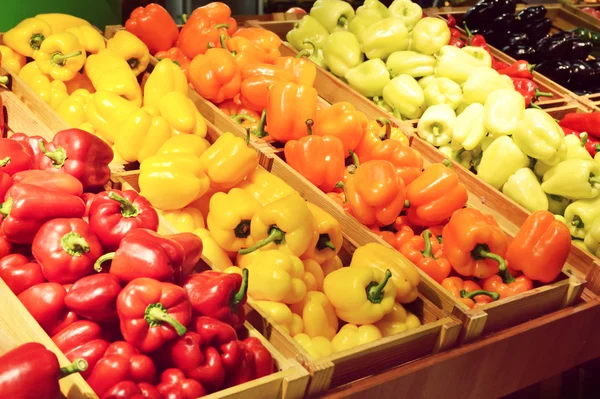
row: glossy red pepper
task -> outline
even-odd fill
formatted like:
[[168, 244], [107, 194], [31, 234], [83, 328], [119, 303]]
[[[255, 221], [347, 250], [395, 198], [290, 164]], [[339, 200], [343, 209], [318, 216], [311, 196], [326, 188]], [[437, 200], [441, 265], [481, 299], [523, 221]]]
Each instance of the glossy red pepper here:
[[84, 277], [74, 283], [65, 298], [65, 305], [71, 310], [75, 312], [78, 316], [99, 322], [104, 322], [117, 320], [116, 302], [121, 289], [118, 278], [111, 274], [104, 273]]
[[46, 144], [46, 140], [40, 136], [36, 135], [32, 136], [29, 136], [23, 133], [15, 133], [9, 138], [20, 143], [25, 147], [25, 151], [33, 157], [33, 169], [39, 168], [40, 161], [43, 156], [39, 144], [41, 140]]
[[92, 193], [84, 193], [81, 197], [85, 204], [86, 209], [85, 212], [84, 216], [85, 218], [89, 218], [89, 212], [94, 199], [95, 199], [96, 194]]
[[31, 287], [19, 294], [18, 298], [33, 317], [49, 335], [53, 335], [59, 332], [77, 320], [76, 313], [69, 311], [65, 306], [64, 299], [66, 295], [66, 291], [64, 287], [57, 283], [43, 283]]
[[12, 176], [14, 184], [23, 183], [48, 188], [65, 193], [80, 197], [83, 193], [83, 186], [79, 180], [73, 176], [67, 174], [57, 173], [41, 170], [30, 170], [19, 172]]
[[600, 138], [600, 111], [589, 113], [570, 113], [566, 115], [559, 123], [560, 127], [565, 127], [581, 132], [587, 132], [591, 136], [596, 138]]
[[193, 379], [186, 378], [185, 373], [179, 369], [173, 368], [169, 368], [162, 373], [157, 388], [162, 397], [170, 399], [195, 399], [206, 395], [206, 391], [200, 382]]
[[10, 188], [13, 185], [14, 181], [12, 177], [8, 174], [6, 172], [0, 171], [0, 199], [2, 199], [5, 197], [6, 193]]
[[112, 190], [98, 193], [90, 206], [89, 219], [91, 228], [97, 235], [106, 251], [114, 251], [118, 248], [121, 241], [130, 231], [139, 228], [148, 229], [156, 232], [158, 228], [158, 214], [149, 201], [134, 190], [119, 191], [117, 190]]
[[0, 259], [12, 253], [13, 253], [13, 247], [12, 245], [6, 238], [2, 233], [0, 228]]
[[230, 387], [272, 374], [274, 370], [272, 356], [266, 347], [262, 344], [258, 338], [254, 337], [250, 337], [241, 342], [241, 345], [243, 353], [241, 363], [227, 376], [226, 386]]
[[117, 311], [119, 316], [121, 331], [125, 340], [143, 352], [153, 352], [171, 340], [186, 333], [186, 325], [191, 321], [191, 304], [184, 289], [173, 284], [161, 282], [150, 278], [139, 278], [130, 282], [120, 293], [117, 300]]
[[167, 11], [158, 4], [150, 4], [145, 7], [137, 7], [130, 15], [125, 24], [126, 30], [132, 33], [142, 40], [152, 54], [169, 49], [176, 43], [179, 33], [176, 23]]
[[39, 169], [65, 173], [75, 176], [83, 184], [84, 190], [102, 188], [110, 178], [110, 169], [108, 165], [113, 159], [114, 154], [110, 146], [97, 136], [80, 129], [69, 129], [57, 132], [52, 141], [45, 144], [40, 140], [40, 148], [44, 156], [40, 161]]
[[503, 69], [508, 67], [509, 65], [499, 60], [492, 56], [492, 67], [494, 70], [498, 70]]
[[241, 275], [233, 273], [229, 274], [218, 271], [207, 271], [189, 276], [183, 281], [183, 286], [187, 293], [191, 303], [195, 315], [212, 317], [216, 319], [224, 322], [236, 328], [242, 326], [245, 320], [245, 310], [244, 306], [247, 300], [248, 272], [246, 268]]
[[0, 259], [0, 277], [8, 286], [15, 295], [19, 295], [19, 294], [32, 286], [46, 282], [46, 280], [38, 263], [29, 261], [25, 256], [18, 254], [10, 254]]
[[163, 399], [157, 388], [146, 382], [136, 383], [132, 381], [122, 381], [115, 385], [104, 394], [101, 399]]
[[4, 203], [0, 205], [0, 218], [4, 219], [1, 226], [2, 232], [7, 239], [13, 243], [30, 244], [38, 231], [45, 222], [58, 218], [81, 218], [85, 212], [85, 205], [80, 197], [29, 184], [16, 184], [11, 187], [6, 194]]
[[103, 357], [109, 345], [104, 336], [102, 329], [98, 324], [91, 321], [81, 320], [73, 323], [53, 336], [52, 340], [65, 355], [69, 361], [75, 361], [75, 359], [82, 358], [86, 360], [88, 364], [88, 369], [81, 373], [86, 380], [91, 374], [99, 360]]
[[530, 106], [530, 104], [538, 99], [538, 97], [553, 97], [554, 95], [548, 92], [540, 92], [537, 84], [532, 80], [523, 78], [519, 78], [511, 77], [515, 90], [519, 92], [523, 96], [525, 100], [526, 107]]
[[525, 60], [520, 60], [515, 62], [509, 66], [505, 68], [496, 70], [501, 74], [506, 75], [512, 78], [516, 78], [533, 79], [533, 71], [534, 65], [530, 64]]
[[34, 166], [34, 160], [31, 154], [26, 151], [26, 147], [17, 141], [4, 138], [0, 138], [0, 170], [10, 175], [12, 175], [20, 171], [32, 169]]
[[[4, 137], [6, 125], [5, 126], [4, 108], [2, 99], [0, 97], [0, 137]], [[0, 62], [1, 60], [1, 55], [0, 57]], [[6, 78], [7, 77], [3, 78], [6, 79]]]
[[45, 348], [42, 344], [31, 342], [22, 345], [4, 354], [0, 359], [0, 398], [23, 399], [27, 398], [44, 399], [55, 399], [60, 394], [59, 380], [71, 374], [85, 370], [87, 366], [85, 360], [79, 359], [71, 365], [60, 368], [56, 355]]

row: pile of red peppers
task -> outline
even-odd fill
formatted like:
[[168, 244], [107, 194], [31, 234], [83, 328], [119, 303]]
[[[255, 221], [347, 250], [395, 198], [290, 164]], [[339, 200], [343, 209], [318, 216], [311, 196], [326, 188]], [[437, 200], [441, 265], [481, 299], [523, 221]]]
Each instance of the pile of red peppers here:
[[[39, 344], [26, 344], [0, 357], [0, 397], [54, 398], [58, 392], [58, 378], [79, 371], [100, 398], [195, 398], [274, 373], [274, 364], [270, 353], [257, 338], [243, 336], [248, 275], [227, 274], [215, 271], [195, 272], [202, 253], [202, 240], [191, 232], [161, 237], [158, 233], [158, 215], [147, 200], [134, 191], [102, 190], [110, 176], [109, 164], [113, 156], [111, 148], [98, 138], [77, 128], [57, 133], [52, 142], [22, 134], [0, 139], [0, 276], [73, 365], [61, 371], [55, 356]], [[41, 358], [49, 358], [42, 368], [31, 366]]]

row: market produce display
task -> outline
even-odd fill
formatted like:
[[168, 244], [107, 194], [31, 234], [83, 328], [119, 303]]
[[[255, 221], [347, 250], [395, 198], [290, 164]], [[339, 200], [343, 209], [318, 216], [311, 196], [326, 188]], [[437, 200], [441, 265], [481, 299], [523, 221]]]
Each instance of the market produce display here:
[[599, 19], [600, 19], [600, 11], [598, 8], [588, 7], [584, 7], [580, 9], [582, 11]]

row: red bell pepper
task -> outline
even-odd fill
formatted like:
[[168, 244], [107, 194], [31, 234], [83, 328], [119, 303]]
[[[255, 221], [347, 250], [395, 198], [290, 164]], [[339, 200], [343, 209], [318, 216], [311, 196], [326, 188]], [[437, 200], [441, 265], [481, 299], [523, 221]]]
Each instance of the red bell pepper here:
[[0, 138], [0, 170], [10, 175], [12, 175], [20, 171], [32, 169], [34, 166], [34, 160], [31, 154], [26, 151], [26, 147], [22, 144], [16, 141], [4, 138]]
[[553, 97], [554, 95], [548, 92], [540, 92], [536, 83], [532, 80], [523, 78], [519, 78], [511, 77], [515, 90], [519, 92], [524, 98], [526, 107], [529, 107], [532, 102], [537, 100], [540, 97]]
[[65, 298], [65, 305], [71, 310], [75, 312], [78, 316], [99, 322], [104, 322], [117, 320], [116, 302], [121, 289], [118, 278], [111, 274], [103, 273], [84, 277], [74, 283]]
[[129, 282], [140, 277], [146, 277], [158, 280], [171, 282], [176, 278], [183, 277], [190, 272], [190, 264], [194, 265], [200, 260], [202, 245], [200, 238], [192, 233], [184, 233], [168, 236], [161, 236], [151, 230], [143, 229], [137, 229], [130, 232], [121, 242], [116, 252], [105, 254], [96, 261], [95, 270], [101, 271], [103, 261], [112, 260], [110, 273], [115, 275], [123, 282]]
[[450, 263], [443, 255], [441, 245], [430, 230], [425, 230], [422, 235], [415, 236], [403, 244], [400, 251], [404, 256], [433, 279], [441, 284], [443, 280], [449, 276], [452, 270]]
[[69, 361], [75, 361], [75, 359], [82, 358], [86, 360], [88, 364], [88, 369], [81, 373], [83, 378], [87, 379], [91, 374], [96, 364], [104, 355], [109, 345], [104, 336], [102, 329], [98, 324], [91, 321], [83, 320], [75, 322], [52, 337], [53, 341], [57, 346], [65, 355]]
[[248, 270], [244, 269], [242, 275], [233, 273], [229, 274], [218, 271], [206, 271], [202, 273], [189, 275], [183, 282], [183, 287], [186, 291], [190, 300], [195, 315], [211, 317], [226, 323], [238, 329], [244, 323], [245, 317], [245, 310], [244, 306], [247, 299], [248, 275]]
[[5, 197], [6, 193], [14, 183], [14, 181], [12, 177], [8, 174], [6, 172], [0, 171], [0, 199], [2, 199]]
[[1, 226], [2, 232], [7, 239], [13, 243], [30, 244], [38, 231], [45, 222], [58, 218], [81, 218], [85, 211], [85, 205], [79, 197], [49, 189], [29, 184], [15, 184], [7, 192], [4, 203], [0, 205], [0, 218], [4, 219]]
[[132, 33], [145, 43], [152, 55], [160, 51], [167, 50], [175, 45], [179, 34], [179, 31], [175, 22], [168, 12], [158, 4], [150, 4], [145, 7], [137, 7], [131, 14], [125, 25], [126, 30]]
[[516, 78], [533, 79], [533, 73], [534, 65], [530, 64], [525, 60], [520, 60], [507, 67], [502, 69], [496, 70], [501, 74], [506, 75], [512, 78]]
[[[2, 139], [5, 135], [5, 130], [6, 126], [5, 123], [4, 108], [2, 99], [0, 96], [0, 136]], [[0, 56], [0, 63], [1, 61], [1, 54]], [[7, 79], [7, 77], [3, 78], [6, 79]]]
[[55, 399], [60, 394], [59, 380], [71, 374], [85, 370], [88, 366], [84, 359], [79, 359], [70, 365], [60, 368], [58, 360], [55, 354], [48, 350], [40, 343], [31, 342], [22, 345], [4, 354], [0, 359], [0, 398], [16, 398]]
[[33, 169], [39, 168], [39, 164], [41, 159], [44, 155], [41, 151], [39, 143], [42, 141], [46, 144], [46, 140], [42, 137], [37, 135], [33, 136], [29, 136], [23, 133], [15, 133], [9, 138], [20, 143], [25, 147], [25, 151], [33, 157]]
[[184, 372], [175, 368], [169, 368], [162, 373], [160, 377], [160, 381], [156, 388], [164, 398], [177, 399], [195, 399], [206, 395], [206, 391], [200, 382], [193, 379], [186, 378]]
[[98, 239], [91, 229], [88, 223], [82, 219], [54, 219], [43, 225], [35, 236], [32, 245], [32, 252], [35, 258], [40, 264], [45, 277], [48, 281], [62, 283], [62, 284], [73, 283], [93, 272], [95, 260], [102, 255], [102, 247]]
[[81, 197], [83, 193], [83, 185], [78, 179], [71, 175], [40, 170], [30, 170], [19, 172], [12, 176], [14, 184], [23, 183], [51, 189], [76, 196]]
[[157, 388], [146, 382], [136, 383], [132, 381], [122, 381], [117, 384], [107, 391], [102, 397], [102, 399], [163, 399]]
[[93, 201], [90, 207], [89, 220], [91, 228], [95, 232], [106, 251], [114, 251], [118, 248], [121, 241], [129, 232], [137, 228], [142, 228], [157, 231], [158, 227], [158, 215], [156, 211], [146, 199], [133, 190], [120, 191], [116, 190], [110, 190], [98, 194]]
[[64, 287], [57, 283], [43, 283], [31, 287], [18, 295], [19, 299], [32, 316], [49, 335], [53, 335], [59, 332], [77, 320], [77, 316], [74, 312], [70, 312], [65, 306], [64, 299], [66, 295], [66, 291]]
[[559, 123], [560, 126], [572, 129], [576, 131], [583, 132], [587, 132], [591, 136], [595, 138], [600, 138], [600, 112], [597, 111], [592, 113], [570, 113], [566, 115]]
[[501, 299], [517, 295], [532, 289], [533, 287], [533, 281], [525, 276], [513, 277], [509, 275], [509, 279], [504, 282], [502, 277], [498, 275], [494, 275], [482, 281], [483, 289], [491, 292], [495, 292], [499, 294]]
[[225, 24], [228, 26], [226, 27], [228, 35], [233, 35], [237, 30], [237, 21], [231, 17], [231, 10], [229, 6], [225, 3], [221, 2], [210, 2], [210, 3], [201, 7], [195, 9], [190, 17], [190, 19], [198, 15], [204, 16], [210, 19], [213, 23], [218, 24]]
[[274, 370], [273, 361], [271, 354], [263, 345], [257, 337], [250, 337], [241, 342], [243, 353], [241, 363], [227, 376], [226, 387], [232, 387], [259, 378], [272, 374]]
[[0, 259], [0, 277], [9, 287], [14, 294], [17, 295], [29, 288], [35, 285], [47, 282], [38, 263], [29, 261], [25, 256], [18, 254], [10, 254]]
[[39, 169], [66, 173], [72, 175], [82, 182], [84, 189], [98, 189], [105, 185], [110, 177], [110, 169], [108, 165], [112, 160], [114, 155], [110, 146], [100, 138], [83, 130], [74, 128], [57, 132], [51, 142], [45, 143], [40, 140], [40, 148], [44, 156], [40, 161]]
[[136, 382], [155, 382], [157, 373], [155, 365], [152, 359], [146, 355], [142, 354], [132, 345], [124, 341], [117, 341], [110, 344], [104, 356], [119, 356], [127, 358], [130, 364], [130, 378]]
[[97, 194], [91, 193], [84, 193], [81, 197], [85, 204], [86, 209], [84, 214], [84, 218], [88, 218], [89, 220], [89, 214], [91, 206]]
[[201, 316], [195, 318], [192, 323], [194, 331], [199, 334], [203, 344], [218, 348], [223, 362], [223, 365], [228, 374], [234, 372], [239, 366], [242, 361], [243, 352], [241, 343], [238, 339], [235, 329], [231, 326], [225, 323], [210, 317]]
[[117, 300], [117, 311], [119, 316], [121, 331], [125, 340], [144, 352], [151, 352], [158, 349], [168, 341], [186, 333], [186, 325], [191, 321], [191, 304], [184, 289], [173, 284], [161, 282], [150, 278], [139, 278], [130, 282], [120, 293]]
[[6, 238], [3, 234], [0, 234], [0, 259], [5, 257], [12, 253], [13, 253], [11, 244]]

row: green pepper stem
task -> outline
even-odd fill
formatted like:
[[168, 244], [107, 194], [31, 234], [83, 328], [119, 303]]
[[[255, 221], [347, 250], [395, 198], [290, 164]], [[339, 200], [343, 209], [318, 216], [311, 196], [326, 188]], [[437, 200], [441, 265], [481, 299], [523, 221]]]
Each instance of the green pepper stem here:
[[94, 265], [94, 269], [97, 273], [102, 271], [102, 265], [105, 261], [114, 259], [116, 253], [115, 252], [111, 252], [103, 255], [97, 259]]
[[216, 29], [224, 29], [222, 28], [229, 29], [230, 27], [230, 25], [225, 23], [221, 23], [223, 24], [218, 24], [213, 27]]
[[2, 217], [2, 219], [8, 216], [9, 215], [12, 208], [13, 202], [13, 200], [10, 196], [5, 202], [0, 205], [0, 214]]
[[0, 161], [0, 167], [4, 167], [8, 165], [10, 163], [11, 159], [10, 157], [7, 157], [1, 160]]
[[306, 126], [307, 126], [308, 134], [310, 137], [313, 133], [312, 128], [314, 124], [314, 121], [310, 118], [305, 121]]
[[63, 236], [61, 239], [61, 245], [64, 251], [70, 255], [76, 257], [82, 256], [85, 253], [89, 253], [90, 249], [89, 243], [79, 234], [73, 231], [71, 231]]
[[352, 158], [352, 163], [357, 169], [360, 165], [360, 161], [358, 156], [354, 151], [350, 150], [349, 149], [349, 154]]
[[536, 87], [534, 95], [535, 98], [542, 97], [554, 97], [554, 94], [549, 92], [543, 92], [539, 91]]
[[125, 198], [120, 196], [112, 190], [108, 196], [111, 199], [120, 203], [120, 212], [123, 217], [128, 218], [135, 217], [139, 215], [139, 208], [131, 202]]
[[250, 253], [263, 247], [273, 242], [277, 244], [281, 244], [285, 239], [285, 234], [282, 230], [275, 226], [270, 229], [268, 236], [264, 239], [258, 242], [254, 245], [250, 247], [241, 249], [237, 252], [241, 255], [244, 255]]
[[347, 198], [345, 190], [345, 184], [343, 182], [339, 181], [339, 183], [338, 181], [334, 187], [335, 188], [340, 188], [344, 194], [344, 202], [342, 203], [346, 204], [347, 202]]
[[585, 225], [583, 221], [579, 215], [574, 215], [571, 224], [572, 225], [576, 228], [578, 228], [580, 229], [585, 227]]
[[80, 56], [82, 53], [81, 51], [77, 51], [69, 54], [54, 53], [51, 57], [51, 61], [52, 63], [63, 67], [68, 59]]
[[337, 24], [338, 26], [344, 29], [347, 29], [348, 23], [348, 19], [345, 15], [341, 15], [337, 22]]
[[188, 19], [188, 15], [184, 13], [184, 14], [181, 15], [182, 22], [185, 24], [186, 23]]
[[469, 292], [462, 290], [460, 294], [462, 298], [472, 299], [476, 296], [481, 295], [486, 295], [490, 297], [495, 301], [499, 299], [500, 298], [500, 294], [499, 293], [483, 290], [477, 290]]
[[248, 284], [249, 273], [248, 269], [242, 269], [242, 281], [240, 289], [233, 297], [230, 303], [234, 306], [238, 305], [245, 299], [247, 294]]
[[59, 373], [59, 379], [64, 378], [72, 374], [85, 371], [88, 369], [88, 362], [83, 358], [78, 358], [72, 363], [66, 366], [60, 368]]
[[52, 165], [58, 169], [59, 169], [63, 166], [65, 161], [66, 161], [67, 157], [66, 151], [61, 147], [57, 148], [54, 152], [47, 151], [45, 142], [41, 139], [39, 142], [39, 146], [41, 151], [44, 155], [52, 160]]
[[258, 138], [262, 138], [268, 135], [268, 132], [265, 131], [266, 117], [267, 113], [265, 108], [262, 112], [261, 117], [258, 128], [253, 130], [252, 133], [253, 134]]
[[248, 145], [249, 145], [251, 136], [251, 133], [250, 128], [246, 128], [245, 131], [246, 129], [245, 144]]
[[164, 323], [168, 324], [175, 329], [178, 335], [181, 336], [185, 334], [187, 330], [182, 324], [169, 314], [166, 308], [160, 303], [153, 303], [155, 304], [150, 304], [146, 307], [144, 318], [150, 327], [158, 326]]
[[588, 134], [586, 132], [582, 132], [580, 136], [580, 141], [581, 147], [584, 147], [588, 140]]
[[318, 51], [318, 47], [315, 42], [311, 39], [309, 38], [307, 38], [303, 40], [303, 44], [307, 44], [311, 46], [312, 48], [312, 50], [311, 55], [316, 52]]
[[335, 246], [332, 242], [330, 237], [329, 234], [320, 234], [319, 237], [316, 247], [319, 251], [323, 251], [327, 248], [331, 249], [332, 251], [336, 251], [336, 247]]
[[465, 25], [465, 30], [467, 34], [468, 38], [467, 44], [470, 46], [471, 44], [471, 39], [473, 35], [472, 33], [466, 24]]
[[0, 84], [3, 85], [7, 85], [9, 81], [9, 77], [7, 76], [0, 76]]
[[35, 50], [39, 50], [43, 41], [45, 40], [45, 36], [42, 34], [33, 34], [30, 38], [29, 43], [30, 47]]
[[595, 176], [593, 173], [590, 173], [588, 181], [592, 187], [596, 187], [599, 183], [600, 185], [600, 177]]
[[529, 106], [531, 106], [529, 107], [535, 109], [539, 110], [542, 110], [542, 108], [536, 104], [535, 105], [532, 101]]
[[410, 208], [410, 204], [411, 205], [409, 200], [405, 200], [404, 204], [404, 208]]
[[488, 246], [485, 244], [477, 244], [471, 252], [472, 257], [475, 259], [481, 259], [485, 258], [494, 260], [499, 263], [498, 268], [499, 272], [497, 273], [500, 275], [508, 280], [506, 276], [508, 273], [506, 261], [501, 256], [490, 251]]
[[256, 119], [248, 115], [242, 114], [233, 114], [235, 115], [231, 115], [231, 119], [235, 121], [236, 123], [240, 124], [244, 122], [256, 123]]
[[249, 220], [241, 220], [239, 224], [234, 228], [234, 233], [237, 238], [247, 238], [250, 234], [250, 229], [251, 221]]
[[[230, 50], [228, 48], [225, 41], [226, 39], [226, 35], [224, 34], [220, 34], [220, 43], [222, 48], [228, 51]], [[233, 55], [231, 56], [235, 56], [236, 54], [236, 52], [229, 52]]]
[[391, 135], [391, 125], [390, 121], [386, 118], [382, 117], [380, 117], [375, 120], [383, 127], [385, 127], [385, 131], [383, 136], [379, 136], [382, 141], [390, 139]]
[[296, 58], [309, 58], [312, 54], [312, 52], [311, 51], [307, 49], [303, 49], [297, 53]]
[[447, 158], [442, 161], [443, 165], [444, 165], [449, 168], [452, 168], [452, 162], [448, 159]]
[[392, 275], [389, 269], [385, 271], [384, 279], [381, 283], [373, 282], [369, 284], [366, 288], [367, 294], [367, 299], [371, 302], [376, 304], [382, 302], [384, 295], [384, 289], [388, 281]]
[[432, 233], [430, 230], [426, 230], [423, 232], [423, 236], [425, 247], [424, 251], [422, 251], [423, 257], [430, 257], [435, 259], [432, 252], [431, 237]]
[[138, 58], [131, 58], [127, 60], [128, 65], [129, 65], [132, 70], [136, 68], [137, 68], [140, 63], [140, 62]]

